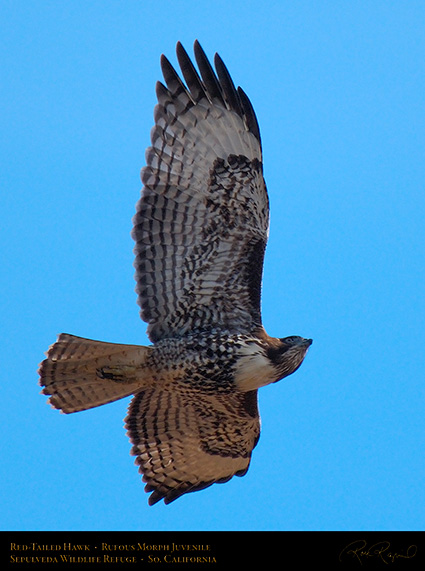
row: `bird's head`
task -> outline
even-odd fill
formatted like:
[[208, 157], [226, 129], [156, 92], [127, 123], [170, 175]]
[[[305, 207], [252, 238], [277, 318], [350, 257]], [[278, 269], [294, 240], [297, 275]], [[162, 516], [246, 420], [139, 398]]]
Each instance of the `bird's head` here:
[[268, 356], [271, 361], [277, 370], [279, 375], [278, 381], [279, 380], [291, 374], [297, 370], [303, 361], [308, 349], [312, 343], [312, 339], [308, 339], [298, 336], [290, 336], [281, 339], [277, 339], [273, 346], [268, 349]]

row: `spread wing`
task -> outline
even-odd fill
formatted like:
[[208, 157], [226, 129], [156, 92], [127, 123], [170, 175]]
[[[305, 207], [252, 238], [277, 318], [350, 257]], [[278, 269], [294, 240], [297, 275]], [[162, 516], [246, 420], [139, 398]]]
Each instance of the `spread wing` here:
[[187, 88], [163, 55], [161, 63], [166, 86], [157, 82], [158, 105], [154, 108], [155, 124], [151, 133], [152, 146], [146, 150], [147, 165], [142, 171], [143, 192], [134, 218], [135, 262], [138, 299], [142, 317], [148, 324], [148, 334], [152, 341], [218, 325], [229, 330], [248, 331], [261, 324], [260, 301], [263, 259], [268, 234], [269, 218], [268, 198], [262, 171], [260, 134], [252, 105], [240, 87], [236, 90], [228, 72], [219, 56], [215, 56], [216, 77], [199, 43], [195, 42], [194, 50], [200, 73], [198, 74], [181, 44], [177, 44], [177, 55]]
[[224, 483], [234, 475], [243, 476], [248, 469], [252, 451], [258, 441], [260, 430], [256, 390], [244, 393], [220, 394], [207, 394], [183, 384], [174, 384], [170, 390], [149, 389], [136, 394], [131, 402], [126, 422], [129, 436], [133, 444], [132, 454], [136, 456], [148, 492], [153, 492], [149, 498], [149, 504], [153, 505], [162, 499], [168, 504], [185, 493], [200, 490], [214, 483]]

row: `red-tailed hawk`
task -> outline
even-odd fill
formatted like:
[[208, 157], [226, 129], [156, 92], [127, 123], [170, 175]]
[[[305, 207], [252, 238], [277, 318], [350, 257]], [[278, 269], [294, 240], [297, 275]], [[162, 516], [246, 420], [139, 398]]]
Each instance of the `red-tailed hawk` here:
[[240, 87], [236, 89], [221, 57], [215, 56], [216, 75], [199, 43], [195, 42], [194, 49], [199, 75], [181, 44], [177, 43], [177, 56], [186, 86], [164, 55], [160, 60], [166, 86], [158, 82], [156, 88], [158, 100], [154, 113], [155, 121], [142, 175], [143, 189], [134, 219], [135, 261], [138, 300], [152, 346], [108, 344], [61, 333], [40, 367], [41, 385], [51, 404], [66, 413], [81, 411], [134, 394], [126, 420], [129, 437], [152, 504], [162, 499], [168, 503], [182, 495], [245, 474], [260, 433], [257, 389], [293, 373], [301, 364], [312, 341], [300, 337], [270, 338], [262, 326], [260, 303], [263, 258], [268, 235], [269, 219], [268, 197], [262, 171], [262, 158], [259, 128], [251, 103]]

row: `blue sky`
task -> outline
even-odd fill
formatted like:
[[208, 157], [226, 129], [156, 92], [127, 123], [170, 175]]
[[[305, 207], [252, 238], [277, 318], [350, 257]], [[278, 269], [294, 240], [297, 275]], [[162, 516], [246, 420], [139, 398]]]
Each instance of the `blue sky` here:
[[[3, 393], [1, 401], [2, 446], [0, 516], [1, 530], [421, 530], [425, 525], [424, 304], [425, 132], [425, 6], [423, 2], [371, 1], [177, 1], [5, 2], [0, 7], [2, 48], [0, 101], [1, 213], [1, 353]], [[139, 177], [153, 121], [154, 83], [160, 78], [159, 55], [164, 52], [175, 64], [175, 44], [180, 39], [190, 52], [197, 37], [210, 57], [217, 50], [256, 108], [263, 140], [264, 165], [271, 203], [271, 228], [263, 282], [263, 321], [269, 334], [281, 337], [296, 334], [315, 339], [303, 366], [293, 376], [259, 391], [262, 432], [248, 475], [182, 498], [172, 504], [149, 507], [122, 425], [129, 399], [73, 416], [51, 410], [39, 393], [36, 370], [44, 352], [60, 332], [115, 342], [147, 344], [146, 325], [140, 321], [134, 290], [131, 221], [141, 188]]]

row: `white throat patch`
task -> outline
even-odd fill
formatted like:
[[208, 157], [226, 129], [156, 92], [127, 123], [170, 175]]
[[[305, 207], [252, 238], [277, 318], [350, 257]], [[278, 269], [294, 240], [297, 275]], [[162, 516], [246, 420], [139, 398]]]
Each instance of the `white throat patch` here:
[[235, 381], [238, 390], [245, 391], [253, 390], [269, 384], [275, 382], [277, 376], [275, 368], [259, 346], [255, 344], [251, 344], [243, 347], [240, 352], [240, 356], [236, 366]]

